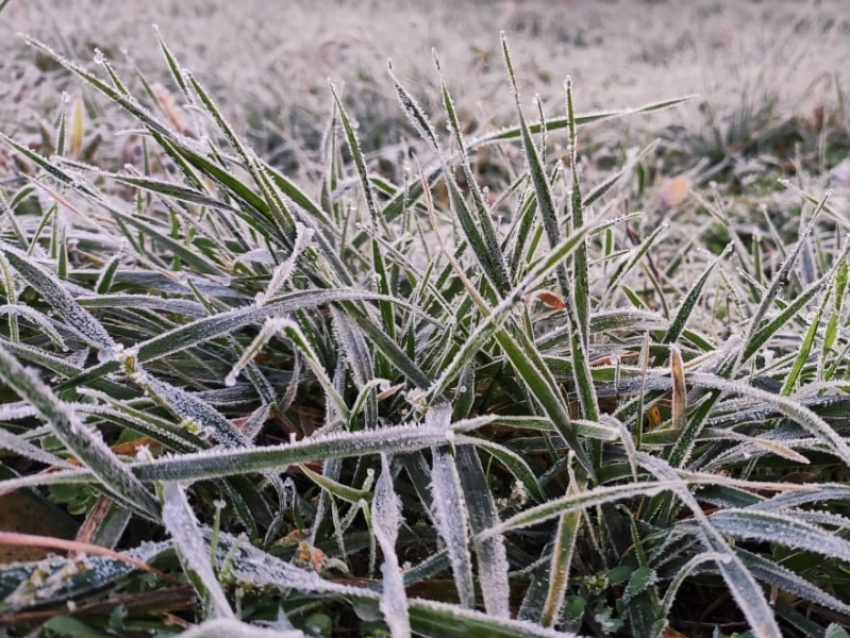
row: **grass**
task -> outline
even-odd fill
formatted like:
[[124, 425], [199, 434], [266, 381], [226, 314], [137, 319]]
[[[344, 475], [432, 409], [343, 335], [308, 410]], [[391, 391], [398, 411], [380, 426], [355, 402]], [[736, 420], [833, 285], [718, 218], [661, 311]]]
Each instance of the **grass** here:
[[[390, 70], [401, 115], [420, 140], [389, 170], [366, 154], [346, 96], [332, 84], [332, 114], [321, 139], [319, 168], [295, 177], [252, 149], [205, 88], [161, 41], [169, 87], [125, 77], [102, 55], [93, 72], [33, 41], [34, 51], [111, 105], [115, 123], [131, 117], [138, 151], [122, 159], [85, 154], [92, 141], [81, 103], [64, 104], [33, 147], [3, 133], [9, 153], [2, 175], [0, 374], [4, 493], [19, 490], [44, 508], [61, 505], [79, 526], [74, 543], [31, 534], [28, 543], [73, 553], [6, 565], [0, 572], [2, 623], [10, 635], [361, 636], [842, 636], [850, 614], [847, 535], [850, 317], [845, 302], [850, 241], [840, 207], [816, 182], [817, 161], [802, 159], [812, 144], [841, 139], [840, 117], [811, 139], [764, 135], [771, 118], [747, 112], [715, 140], [725, 152], [689, 166], [700, 137], [640, 149], [630, 142], [583, 148], [584, 133], [692, 100], [671, 96], [641, 108], [581, 114], [581, 87], [567, 81], [557, 115], [531, 103], [505, 37], [500, 49], [514, 122], [502, 131], [468, 133], [440, 62], [427, 109]], [[787, 190], [758, 220], [738, 212], [754, 181], [745, 168], [770, 145]], [[653, 200], [651, 185], [665, 163], [693, 173], [691, 197]], [[21, 543], [23, 538], [0, 532], [0, 542]], [[724, 189], [697, 186], [721, 178]]]
[[[465, 3], [373, 0], [355, 7], [329, 0], [270, 6], [258, 0], [237, 4], [216, 0], [123, 2], [120, 6], [95, 0], [77, 0], [59, 5], [36, 1], [10, 3], [0, 16], [0, 116], [5, 130], [27, 140], [39, 137], [38, 122], [59, 104], [57, 86], [84, 100], [92, 126], [103, 126], [100, 156], [117, 159], [126, 137], [112, 138], [107, 129], [127, 127], [92, 93], [68, 79], [49, 58], [23, 48], [16, 34], [25, 33], [51, 43], [68, 58], [90, 62], [96, 47], [105, 52], [132, 87], [138, 69], [154, 83], [169, 81], [150, 37], [150, 23], [159, 24], [183, 64], [201, 77], [237, 130], [267, 160], [290, 173], [320, 169], [316, 150], [326, 124], [328, 101], [325, 79], [332, 76], [350, 113], [358, 120], [364, 151], [388, 168], [398, 162], [399, 142], [416, 136], [386, 93], [386, 57], [394, 59], [400, 77], [429, 112], [441, 111], [439, 87], [430, 65], [430, 50], [435, 47], [448, 62], [444, 72], [465, 126], [482, 132], [514, 122], [514, 108], [504, 76], [496, 33], [503, 29], [511, 35], [519, 81], [527, 94], [540, 93], [550, 113], [562, 112], [562, 78], [569, 72], [581, 90], [581, 109], [589, 111], [651, 103], [661, 96], [700, 93], [704, 106], [678, 109], [585, 132], [583, 145], [647, 133], [653, 138], [668, 125], [714, 140], [714, 128], [726, 129], [743, 107], [758, 115], [770, 103], [770, 124], [780, 124], [788, 113], [808, 118], [820, 107], [827, 113], [843, 108], [838, 87], [846, 87], [847, 15], [843, 0], [802, 3], [791, 0], [729, 2], [725, 0], [608, 1], [560, 0], [556, 2], [479, 0]], [[280, 25], [299, 25], [280, 38]], [[839, 119], [849, 124], [846, 108]]]

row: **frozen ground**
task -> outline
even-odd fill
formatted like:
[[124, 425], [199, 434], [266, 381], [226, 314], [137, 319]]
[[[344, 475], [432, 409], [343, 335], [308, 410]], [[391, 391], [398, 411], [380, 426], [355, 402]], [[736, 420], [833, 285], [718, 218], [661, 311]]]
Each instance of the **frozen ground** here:
[[399, 116], [386, 75], [386, 59], [392, 58], [398, 76], [430, 106], [436, 106], [431, 48], [438, 51], [451, 86], [466, 118], [484, 124], [512, 120], [512, 106], [499, 49], [499, 30], [507, 31], [529, 106], [533, 91], [543, 94], [549, 115], [562, 113], [563, 80], [568, 73], [574, 78], [579, 111], [636, 106], [663, 98], [698, 92], [703, 100], [642, 122], [651, 129], [677, 122], [692, 130], [704, 126], [711, 111], [721, 119], [749, 107], [775, 103], [774, 113], [808, 115], [820, 105], [846, 119], [840, 95], [846, 95], [850, 54], [850, 3], [846, 0], [803, 2], [792, 0], [545, 0], [520, 2], [377, 0], [354, 2], [323, 0], [177, 0], [12, 0], [0, 16], [0, 128], [10, 134], [36, 130], [38, 119], [59, 103], [56, 85], [66, 85], [72, 97], [83, 91], [78, 83], [43, 82], [46, 67], [15, 33], [31, 34], [72, 58], [91, 61], [94, 48], [102, 48], [125, 72], [134, 64], [153, 80], [164, 80], [166, 72], [151, 25], [156, 22], [176, 56], [208, 86], [240, 128], [259, 133], [254, 139], [316, 138], [330, 105], [327, 77], [342, 85], [352, 108], [373, 135], [364, 134], [365, 144], [387, 143], [384, 126]]

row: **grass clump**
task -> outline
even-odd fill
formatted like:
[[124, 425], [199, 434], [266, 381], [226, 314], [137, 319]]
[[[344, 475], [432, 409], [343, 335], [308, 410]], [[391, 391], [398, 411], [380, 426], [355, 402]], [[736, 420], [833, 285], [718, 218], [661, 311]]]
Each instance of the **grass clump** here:
[[[62, 110], [49, 157], [3, 135], [19, 170], [1, 193], [6, 224], [0, 246], [2, 416], [3, 490], [37, 490], [81, 514], [75, 554], [7, 565], [0, 573], [4, 624], [13, 635], [228, 635], [501, 636], [840, 635], [850, 607], [844, 586], [850, 551], [845, 517], [848, 419], [847, 234], [826, 198], [800, 192], [802, 207], [793, 244], [728, 226], [729, 243], [716, 254], [699, 248], [700, 235], [672, 215], [666, 226], [623, 205], [620, 188], [641, 177], [640, 148], [598, 184], [581, 184], [579, 136], [584, 125], [679, 104], [678, 98], [634, 110], [577, 115], [569, 80], [563, 116], [526, 115], [505, 38], [501, 49], [516, 102], [516, 126], [468, 139], [446, 83], [440, 82], [444, 116], [426, 113], [390, 73], [403, 112], [423, 140], [396, 181], [376, 172], [360, 150], [358, 131], [334, 86], [321, 172], [314, 183], [296, 183], [244, 144], [203, 87], [162, 44], [172, 91], [140, 81], [146, 93], [138, 98], [102, 55], [97, 75], [33, 42], [35, 47], [138, 121], [139, 155], [117, 172], [80, 161], [79, 126]], [[483, 150], [491, 169], [482, 188]], [[566, 150], [553, 160], [556, 136]]]

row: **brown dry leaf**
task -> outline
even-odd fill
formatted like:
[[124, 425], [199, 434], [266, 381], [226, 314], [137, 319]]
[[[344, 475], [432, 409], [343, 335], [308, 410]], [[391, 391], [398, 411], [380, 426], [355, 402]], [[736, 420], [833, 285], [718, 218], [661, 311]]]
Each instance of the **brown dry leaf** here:
[[70, 131], [68, 151], [69, 158], [79, 158], [82, 150], [85, 133], [85, 108], [82, 99], [78, 98], [74, 101], [71, 111], [70, 124]]
[[684, 428], [687, 404], [687, 390], [685, 380], [683, 361], [680, 349], [675, 345], [671, 345], [671, 352], [672, 395], [672, 425], [673, 429], [679, 430]]
[[[65, 605], [51, 607], [0, 616], [0, 628], [13, 627], [17, 625], [42, 623], [57, 615], [83, 616], [90, 615], [108, 615], [118, 607], [123, 607], [128, 610], [139, 610], [150, 611], [162, 609], [177, 610], [193, 608], [196, 604], [196, 592], [192, 586], [180, 586], [136, 593], [123, 594], [91, 603], [76, 606], [72, 609]], [[162, 619], [165, 624], [189, 628], [192, 624], [169, 613], [165, 613]]]
[[386, 399], [391, 397], [407, 385], [402, 383], [390, 387], [383, 391], [377, 395], [377, 400], [382, 401]]
[[817, 482], [818, 474], [814, 472], [794, 472], [787, 474], [780, 479], [782, 482], [796, 484], [805, 484], [811, 482]]
[[163, 621], [166, 625], [179, 627], [183, 629], [189, 629], [195, 625], [185, 620], [174, 614], [166, 613], [163, 617]]
[[305, 529], [295, 529], [282, 538], [278, 540], [278, 544], [284, 547], [289, 547], [300, 543], [309, 535], [309, 531]]
[[549, 308], [560, 310], [566, 309], [566, 305], [562, 297], [559, 295], [550, 291], [544, 290], [538, 290], [526, 296], [525, 301], [526, 305], [529, 309], [535, 301], [539, 301]]
[[301, 540], [295, 554], [295, 563], [304, 567], [312, 567], [315, 572], [322, 572], [327, 565], [327, 557], [323, 551], [313, 546], [308, 540]]
[[112, 502], [108, 497], [101, 495], [97, 500], [92, 508], [88, 512], [84, 521], [77, 532], [75, 539], [77, 542], [90, 544], [93, 543], [99, 529], [110, 509]]
[[184, 122], [183, 111], [177, 104], [171, 92], [161, 84], [156, 83], [152, 87], [152, 91], [161, 109], [177, 131], [181, 134], [187, 134], [187, 128]]
[[[159, 449], [162, 447], [161, 443], [150, 438], [141, 438], [136, 440], [117, 444], [110, 446], [110, 449], [117, 455], [131, 456], [136, 454], [141, 447], [145, 447]], [[71, 458], [66, 461], [72, 465], [78, 466], [82, 464], [76, 459]]]
[[[23, 490], [0, 496], [0, 531], [72, 539], [76, 531], [76, 522], [56, 507]], [[51, 553], [49, 549], [31, 545], [0, 545], [0, 563], [39, 560]]]
[[54, 537], [5, 531], [0, 531], [0, 546], [11, 546], [48, 548], [55, 551], [73, 552], [79, 554], [90, 554], [98, 556], [104, 556], [121, 561], [134, 567], [151, 573], [174, 585], [181, 585], [179, 581], [167, 574], [127, 555], [104, 547]]
[[660, 202], [663, 209], [668, 209], [673, 208], [681, 204], [689, 194], [691, 183], [688, 178], [680, 176], [675, 178], [669, 179], [662, 185], [659, 192]]
[[648, 424], [651, 429], [658, 427], [662, 422], [662, 417], [660, 409], [655, 404], [646, 409], [645, 413]]

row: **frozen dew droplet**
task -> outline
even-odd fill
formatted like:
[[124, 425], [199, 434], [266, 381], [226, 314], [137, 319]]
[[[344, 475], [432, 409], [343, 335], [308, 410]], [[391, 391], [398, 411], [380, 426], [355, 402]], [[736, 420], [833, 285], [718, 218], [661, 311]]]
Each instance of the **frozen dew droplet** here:
[[186, 419], [182, 424], [182, 426], [188, 433], [196, 434], [200, 433], [200, 427], [198, 423], [190, 419]]
[[124, 348], [122, 344], [115, 344], [114, 346], [100, 349], [97, 355], [99, 363], [102, 363], [114, 360], [119, 354], [123, 352]]
[[99, 65], [105, 64], [106, 60], [104, 55], [102, 51], [98, 47], [94, 53], [94, 62]]
[[232, 372], [225, 377], [224, 384], [227, 387], [231, 387], [235, 386], [236, 382], [236, 376]]

